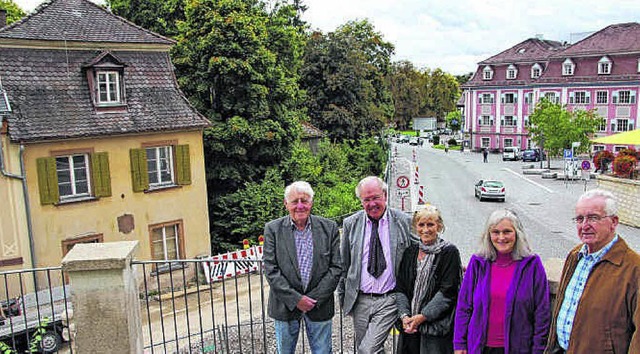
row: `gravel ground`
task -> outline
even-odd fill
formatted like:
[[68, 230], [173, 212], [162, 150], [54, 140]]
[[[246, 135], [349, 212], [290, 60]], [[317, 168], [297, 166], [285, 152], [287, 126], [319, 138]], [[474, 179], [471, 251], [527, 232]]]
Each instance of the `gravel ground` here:
[[[186, 347], [180, 350], [179, 354], [196, 353], [223, 353], [227, 354], [264, 353], [276, 353], [276, 349], [273, 321], [270, 317], [266, 319], [264, 329], [261, 317], [256, 317], [252, 323], [244, 322], [239, 327], [239, 331], [237, 325], [225, 328], [221, 327], [216, 328], [215, 337], [211, 335], [205, 337], [203, 343], [193, 343], [190, 348]], [[354, 336], [351, 318], [344, 318], [342, 326], [339, 310], [335, 309], [337, 313], [333, 320], [333, 331], [332, 335], [333, 353], [356, 354], [353, 346]], [[306, 335], [300, 334], [296, 353], [311, 353]], [[390, 335], [385, 344], [386, 353], [394, 353], [395, 344], [398, 336]]]

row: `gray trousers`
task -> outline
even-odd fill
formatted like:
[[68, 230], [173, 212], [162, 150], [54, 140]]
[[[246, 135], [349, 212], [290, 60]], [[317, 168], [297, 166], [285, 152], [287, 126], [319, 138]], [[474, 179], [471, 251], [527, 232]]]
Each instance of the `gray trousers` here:
[[398, 318], [395, 295], [394, 293], [388, 295], [379, 297], [375, 297], [359, 294], [356, 300], [354, 308], [352, 312], [354, 324], [356, 346], [358, 354], [374, 354], [385, 353], [384, 348], [384, 344], [393, 325]]

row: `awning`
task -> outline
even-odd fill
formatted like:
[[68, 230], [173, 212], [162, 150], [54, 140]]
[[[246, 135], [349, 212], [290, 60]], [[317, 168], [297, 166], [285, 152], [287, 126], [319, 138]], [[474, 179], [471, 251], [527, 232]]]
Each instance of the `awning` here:
[[595, 138], [590, 141], [594, 143], [605, 144], [630, 145], [640, 145], [640, 128], [635, 130], [629, 131], [615, 134], [603, 137]]

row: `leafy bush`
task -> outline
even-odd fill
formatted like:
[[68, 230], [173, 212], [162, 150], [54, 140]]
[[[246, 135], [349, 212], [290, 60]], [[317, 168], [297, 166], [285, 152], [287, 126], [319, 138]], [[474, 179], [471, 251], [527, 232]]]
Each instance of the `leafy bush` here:
[[621, 177], [631, 178], [631, 175], [637, 165], [637, 160], [635, 156], [625, 155], [618, 155], [613, 162], [613, 169], [616, 176]]
[[457, 146], [457, 142], [455, 138], [450, 138], [447, 142], [449, 146]]
[[640, 160], [640, 152], [637, 151], [633, 148], [626, 148], [624, 149], [623, 149], [618, 152], [618, 156], [631, 156], [636, 158], [636, 160]]
[[[593, 160], [593, 162], [596, 168], [597, 169], [601, 170], [603, 169], [602, 161], [605, 160], [605, 164], [607, 164], [613, 161], [615, 157], [613, 153], [609, 151], [605, 150], [601, 150], [603, 151], [599, 151], [594, 155]], [[606, 166], [604, 168], [606, 171]]]
[[433, 145], [439, 145], [440, 143], [440, 137], [439, 135], [435, 135], [434, 137], [433, 135]]

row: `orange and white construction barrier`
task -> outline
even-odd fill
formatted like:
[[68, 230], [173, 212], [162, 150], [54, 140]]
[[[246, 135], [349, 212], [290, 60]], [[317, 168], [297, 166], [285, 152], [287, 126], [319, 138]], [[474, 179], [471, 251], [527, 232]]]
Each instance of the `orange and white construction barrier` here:
[[424, 191], [424, 186], [422, 185], [419, 186], [418, 199], [418, 204], [420, 205], [425, 204]]
[[415, 184], [419, 184], [419, 168], [417, 164], [416, 164], [415, 168], [414, 181]]
[[256, 271], [259, 269], [263, 253], [263, 246], [254, 246], [250, 248], [209, 257], [208, 261], [202, 263], [203, 269], [207, 282], [213, 282]]

